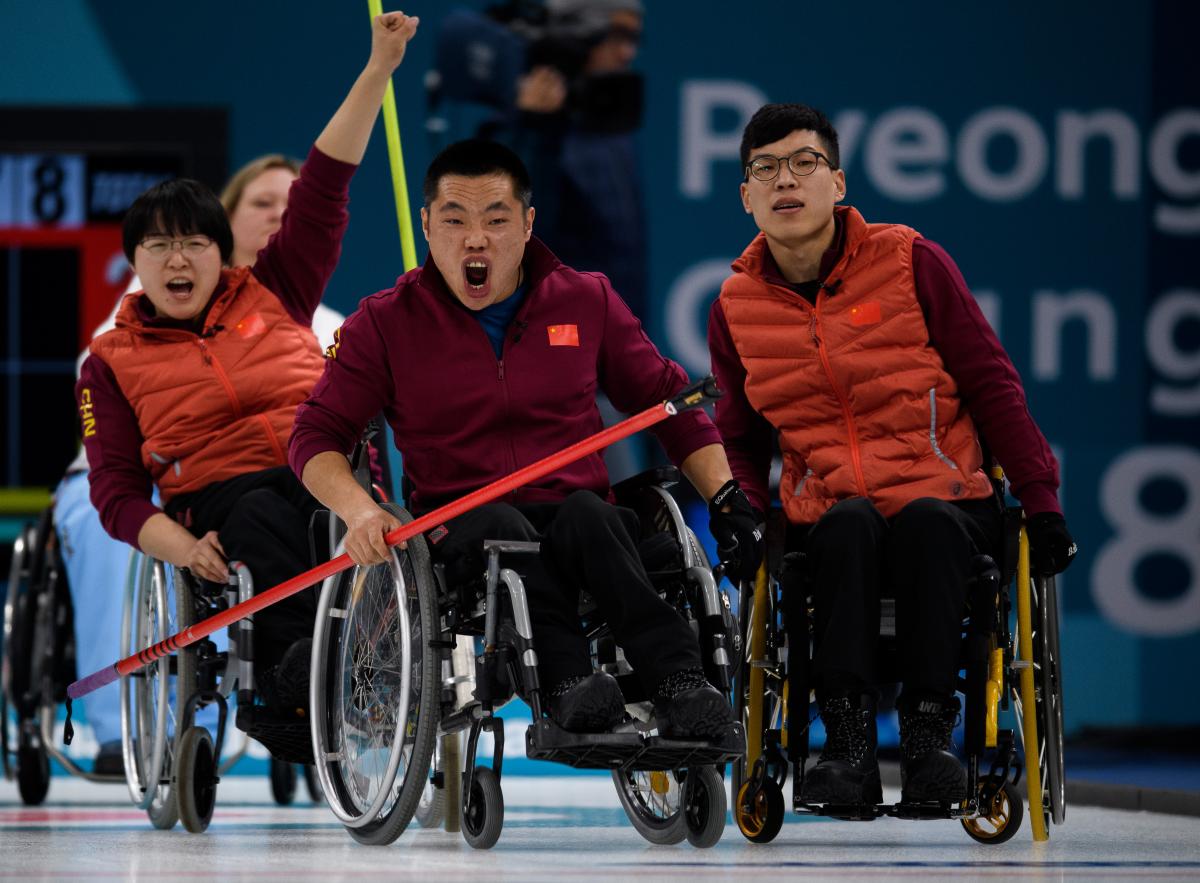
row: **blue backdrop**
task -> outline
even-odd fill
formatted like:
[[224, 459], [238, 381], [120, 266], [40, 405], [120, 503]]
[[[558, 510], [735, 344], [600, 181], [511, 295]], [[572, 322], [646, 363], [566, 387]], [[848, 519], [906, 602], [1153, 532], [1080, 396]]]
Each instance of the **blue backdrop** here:
[[[1089, 2], [906, 5], [865, 0], [856, 4], [649, 4], [639, 66], [647, 75], [647, 112], [641, 147], [649, 213], [653, 305], [647, 321], [653, 337], [694, 374], [707, 372], [704, 317], [730, 262], [756, 232], [738, 204], [737, 138], [748, 115], [764, 101], [803, 101], [825, 109], [840, 130], [850, 201], [871, 220], [907, 222], [954, 255], [1026, 382], [1032, 409], [1063, 463], [1063, 501], [1082, 553], [1062, 584], [1067, 725], [1200, 722], [1200, 689], [1189, 671], [1200, 650], [1200, 290], [1195, 254], [1200, 234], [1200, 98], [1188, 35], [1197, 33], [1190, 4]], [[0, 8], [0, 104], [225, 105], [230, 109], [232, 166], [270, 150], [303, 154], [365, 60], [368, 44], [366, 2], [263, 4], [212, 2], [181, 7], [159, 3], [62, 0], [54, 5], [9, 3]], [[352, 222], [328, 301], [344, 312], [401, 273], [383, 136], [378, 132], [352, 190]], [[413, 192], [428, 159], [422, 80], [431, 60], [433, 31], [450, 4], [416, 1], [404, 10], [422, 15], [422, 32], [395, 80]]]

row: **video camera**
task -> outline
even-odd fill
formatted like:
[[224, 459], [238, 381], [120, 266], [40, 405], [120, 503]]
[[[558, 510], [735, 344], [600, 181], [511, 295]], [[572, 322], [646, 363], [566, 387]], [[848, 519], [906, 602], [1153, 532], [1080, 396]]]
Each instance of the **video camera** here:
[[563, 111], [580, 130], [620, 134], [639, 128], [644, 104], [642, 75], [631, 71], [597, 74], [584, 73], [589, 51], [607, 35], [579, 20], [551, 16], [542, 4], [516, 0], [488, 8], [484, 13], [464, 9], [453, 11], [444, 18], [436, 40], [434, 66], [426, 80], [432, 112], [445, 100], [484, 105], [504, 115], [515, 114], [519, 79], [534, 67], [549, 66], [561, 72], [569, 87]]

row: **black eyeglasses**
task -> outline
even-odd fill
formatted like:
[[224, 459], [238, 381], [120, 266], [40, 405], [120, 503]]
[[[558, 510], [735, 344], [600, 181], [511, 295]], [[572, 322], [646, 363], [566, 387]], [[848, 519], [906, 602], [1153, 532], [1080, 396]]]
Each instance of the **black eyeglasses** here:
[[782, 157], [764, 154], [751, 158], [746, 167], [746, 177], [753, 176], [757, 181], [767, 182], [773, 180], [778, 176], [783, 163], [786, 162], [792, 174], [798, 177], [811, 175], [816, 169], [820, 160], [824, 160], [831, 170], [837, 170], [828, 157], [814, 149], [805, 147], [798, 150], [787, 156]]

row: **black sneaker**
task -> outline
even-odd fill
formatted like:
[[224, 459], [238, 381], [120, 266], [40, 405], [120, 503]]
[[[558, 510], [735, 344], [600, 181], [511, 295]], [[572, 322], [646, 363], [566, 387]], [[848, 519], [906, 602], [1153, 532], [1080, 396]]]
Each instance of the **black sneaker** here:
[[102, 743], [93, 763], [92, 773], [96, 775], [103, 775], [120, 776], [124, 775], [124, 760], [121, 740], [112, 740]]
[[616, 679], [607, 673], [598, 672], [587, 676], [574, 676], [561, 681], [548, 693], [547, 710], [550, 718], [566, 731], [588, 733], [606, 732], [623, 720], [625, 712], [624, 696]]
[[844, 805], [877, 805], [883, 801], [879, 768], [875, 753], [877, 745], [876, 720], [876, 699], [871, 693], [858, 696], [831, 696], [820, 699], [820, 715], [826, 730], [825, 745], [817, 764], [805, 777], [800, 798], [804, 803]]
[[967, 798], [967, 777], [963, 765], [950, 750], [953, 730], [957, 722], [960, 705], [957, 697], [902, 697], [898, 702], [900, 733], [902, 802], [961, 802]]
[[654, 699], [655, 713], [660, 735], [670, 739], [701, 740], [721, 743], [737, 737], [735, 717], [728, 698], [709, 683], [700, 669], [684, 669], [664, 678], [657, 688]]

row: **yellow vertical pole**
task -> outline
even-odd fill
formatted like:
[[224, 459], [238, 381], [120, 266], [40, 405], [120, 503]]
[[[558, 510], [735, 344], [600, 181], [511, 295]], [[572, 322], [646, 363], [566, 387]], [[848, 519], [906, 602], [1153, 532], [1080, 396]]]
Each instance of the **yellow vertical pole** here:
[[1030, 578], [1029, 543], [1024, 527], [1020, 529], [1017, 578], [1018, 638], [1020, 660], [1019, 679], [1022, 713], [1023, 741], [1025, 749], [1025, 768], [1029, 809], [1033, 838], [1036, 842], [1048, 840], [1040, 775], [1038, 734], [1033, 661], [1032, 620]]
[[[767, 602], [768, 581], [766, 564], [762, 563], [757, 573], [753, 595], [748, 657], [746, 734], [747, 738], [746, 770], [748, 775], [752, 772], [762, 750], [764, 728], [762, 710], [765, 691], [764, 682], [764, 666], [766, 662], [766, 619], [769, 606]], [[737, 697], [740, 703], [743, 697]]]
[[[413, 226], [407, 186], [393, 85], [390, 77], [382, 104], [385, 131], [401, 244], [403, 267], [406, 272], [417, 266]], [[382, 13], [382, 0], [368, 0], [369, 12], [372, 20]]]

